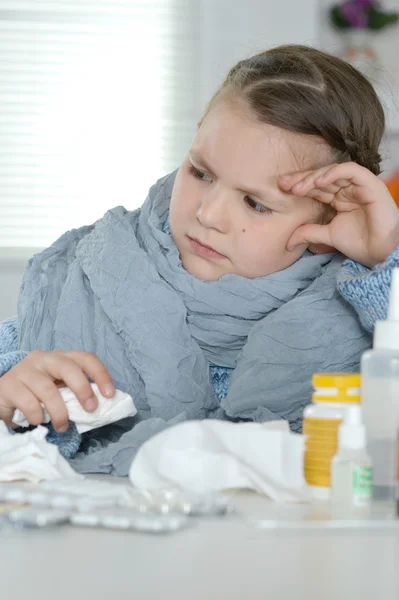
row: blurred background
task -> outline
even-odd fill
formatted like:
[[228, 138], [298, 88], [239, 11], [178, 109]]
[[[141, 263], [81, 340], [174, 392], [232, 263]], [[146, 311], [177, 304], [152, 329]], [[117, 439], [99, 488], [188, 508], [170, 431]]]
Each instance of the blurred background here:
[[131, 210], [141, 205], [150, 186], [160, 177], [177, 168], [190, 144], [203, 109], [230, 67], [239, 60], [272, 46], [284, 43], [304, 43], [336, 53], [363, 69], [377, 89], [386, 109], [387, 129], [383, 150], [384, 160], [383, 178], [395, 189], [399, 164], [399, 118], [398, 101], [399, 79], [399, 27], [397, 23], [399, 0], [334, 2], [329, 0], [111, 0], [0, 0], [0, 320], [16, 314], [16, 301], [22, 273], [28, 259], [37, 251], [50, 244], [65, 230], [94, 222], [109, 208], [121, 204]]

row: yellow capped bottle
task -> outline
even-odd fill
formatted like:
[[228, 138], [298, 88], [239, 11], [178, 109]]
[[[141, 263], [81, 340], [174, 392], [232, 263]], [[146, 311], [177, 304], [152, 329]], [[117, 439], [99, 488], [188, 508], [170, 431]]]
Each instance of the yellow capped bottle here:
[[315, 498], [326, 499], [330, 498], [331, 484], [331, 462], [337, 451], [338, 443], [338, 429], [344, 417], [346, 409], [349, 405], [360, 402], [360, 375], [351, 373], [315, 373], [312, 379], [313, 390], [312, 403], [304, 409], [303, 433], [306, 437], [304, 462], [305, 478], [307, 482], [311, 487]]

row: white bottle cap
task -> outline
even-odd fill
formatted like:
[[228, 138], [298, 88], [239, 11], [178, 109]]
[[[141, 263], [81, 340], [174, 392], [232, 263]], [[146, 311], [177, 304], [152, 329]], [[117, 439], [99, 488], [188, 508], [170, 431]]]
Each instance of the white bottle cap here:
[[399, 350], [399, 268], [394, 268], [392, 271], [392, 276], [390, 290], [390, 296], [387, 320], [383, 321], [377, 321], [375, 325], [373, 344], [374, 348], [389, 350]]
[[366, 434], [365, 427], [362, 423], [361, 410], [360, 406], [356, 405], [350, 405], [346, 409], [343, 423], [340, 425], [338, 437], [339, 441], [339, 448], [358, 449], [366, 448]]

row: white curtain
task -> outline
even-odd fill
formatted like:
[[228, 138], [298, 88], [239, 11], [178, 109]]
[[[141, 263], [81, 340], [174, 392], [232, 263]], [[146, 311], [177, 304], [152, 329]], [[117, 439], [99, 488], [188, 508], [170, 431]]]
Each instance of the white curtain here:
[[188, 0], [16, 0], [0, 1], [0, 250], [12, 253], [14, 249], [44, 247], [68, 229], [92, 223], [111, 207], [121, 204], [130, 209], [140, 206], [154, 180], [178, 166], [194, 134], [200, 108], [198, 104], [198, 10], [196, 2]]

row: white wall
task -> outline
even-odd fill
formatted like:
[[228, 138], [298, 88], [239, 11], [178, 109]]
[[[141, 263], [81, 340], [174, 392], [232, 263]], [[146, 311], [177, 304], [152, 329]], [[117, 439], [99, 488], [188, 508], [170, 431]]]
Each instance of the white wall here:
[[16, 300], [20, 284], [22, 269], [23, 267], [19, 268], [15, 266], [9, 267], [0, 267], [0, 321], [16, 314]]
[[[202, 110], [231, 66], [240, 59], [247, 57], [270, 46], [286, 43], [301, 43], [321, 46], [333, 51], [339, 47], [339, 38], [332, 30], [326, 21], [326, 11], [332, 0], [236, 0], [200, 0], [201, 14], [201, 35], [200, 44], [202, 60], [199, 69], [201, 81], [199, 104]], [[0, 250], [0, 320], [15, 314], [16, 308], [16, 301], [22, 273], [29, 255], [14, 257], [12, 263], [2, 257]], [[398, 42], [398, 28], [394, 28], [376, 40], [377, 49], [387, 69], [392, 71], [395, 80], [399, 83]], [[399, 131], [388, 137], [386, 148], [386, 169], [390, 171], [393, 166], [399, 166]], [[399, 10], [399, 0], [385, 0], [384, 6]]]
[[[383, 167], [384, 175], [388, 176], [394, 170], [399, 169], [399, 63], [398, 59], [399, 45], [399, 26], [396, 25], [373, 35], [373, 45], [377, 54], [380, 66], [378, 70], [378, 76], [373, 83], [376, 87], [379, 94], [389, 110], [387, 121], [387, 132], [386, 139], [383, 145], [382, 152], [384, 158]], [[339, 52], [342, 47], [342, 34], [332, 28], [328, 21], [328, 15], [329, 7], [333, 4], [332, 0], [320, 0], [320, 46], [324, 49], [331, 52]], [[384, 9], [399, 12], [399, 0], [384, 0], [383, 5]]]
[[287, 43], [317, 44], [319, 33], [319, 0], [240, 0], [201, 0], [202, 14], [201, 29], [201, 51], [202, 57], [201, 80], [201, 105], [205, 106], [230, 68], [237, 62], [272, 46]]
[[16, 303], [22, 275], [27, 262], [29, 258], [34, 252], [27, 249], [22, 249], [18, 252], [14, 252], [12, 257], [7, 256], [6, 252], [3, 253], [0, 248], [0, 321], [13, 316], [16, 314]]

